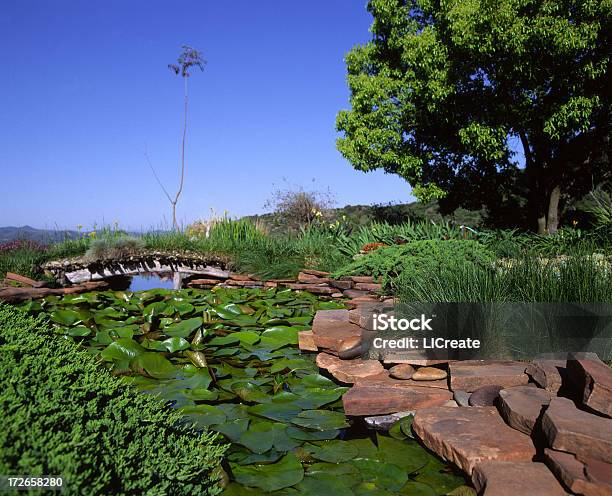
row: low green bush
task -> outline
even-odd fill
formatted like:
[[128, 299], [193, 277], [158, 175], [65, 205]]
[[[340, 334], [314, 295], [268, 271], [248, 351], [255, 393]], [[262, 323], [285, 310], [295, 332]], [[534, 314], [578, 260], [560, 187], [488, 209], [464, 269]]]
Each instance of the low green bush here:
[[65, 494], [155, 494], [195, 494], [212, 495], [218, 493], [216, 471], [225, 448], [219, 445], [215, 435], [197, 430], [183, 422], [179, 413], [164, 405], [156, 398], [139, 392], [98, 365], [95, 358], [73, 342], [51, 334], [43, 320], [31, 318], [11, 307], [0, 305], [0, 414], [3, 418], [0, 433], [0, 473], [18, 475], [58, 475], [64, 477]]
[[415, 280], [444, 272], [460, 264], [482, 267], [491, 266], [494, 260], [493, 254], [481, 244], [472, 240], [422, 240], [409, 243], [380, 248], [362, 256], [334, 273], [335, 278], [346, 275], [370, 275], [376, 277], [382, 277], [383, 283], [387, 288], [394, 289], [400, 276], [404, 281]]

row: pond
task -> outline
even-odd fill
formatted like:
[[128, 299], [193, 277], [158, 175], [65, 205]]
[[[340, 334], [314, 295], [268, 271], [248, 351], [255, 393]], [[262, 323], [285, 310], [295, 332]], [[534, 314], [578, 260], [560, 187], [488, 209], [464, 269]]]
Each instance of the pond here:
[[60, 334], [71, 336], [102, 358], [110, 370], [145, 393], [157, 394], [182, 412], [188, 421], [221, 434], [231, 445], [222, 467], [230, 482], [224, 490], [225, 495], [402, 495], [435, 495], [446, 494], [466, 484], [464, 479], [411, 438], [411, 417], [404, 417], [386, 434], [364, 430], [362, 420], [344, 416], [341, 398], [347, 388], [320, 374], [311, 354], [304, 354], [297, 348], [297, 333], [310, 327], [315, 312], [319, 309], [341, 308], [342, 303], [319, 300], [311, 294], [278, 289], [260, 290], [216, 288], [210, 291], [154, 289], [139, 292], [111, 291], [49, 298], [25, 305], [31, 312], [46, 312]]
[[144, 273], [140, 275], [130, 277], [130, 282], [128, 290], [134, 292], [153, 289], [174, 289], [173, 273], [169, 272], [170, 273]]

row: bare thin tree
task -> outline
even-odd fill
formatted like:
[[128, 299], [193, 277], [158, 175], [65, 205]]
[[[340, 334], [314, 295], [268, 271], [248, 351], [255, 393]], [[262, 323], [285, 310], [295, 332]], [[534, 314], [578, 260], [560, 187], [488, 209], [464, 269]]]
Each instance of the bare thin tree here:
[[145, 156], [155, 178], [171, 205], [172, 211], [173, 226], [176, 231], [180, 230], [176, 215], [176, 206], [183, 191], [185, 176], [185, 151], [187, 131], [188, 102], [188, 79], [190, 76], [190, 70], [197, 67], [203, 72], [206, 62], [202, 57], [200, 52], [187, 45], [183, 45], [182, 51], [177, 60], [177, 64], [168, 64], [168, 68], [177, 75], [183, 77], [184, 89], [184, 114], [182, 138], [179, 185], [175, 195], [171, 196], [168, 191], [159, 178], [145, 149]]

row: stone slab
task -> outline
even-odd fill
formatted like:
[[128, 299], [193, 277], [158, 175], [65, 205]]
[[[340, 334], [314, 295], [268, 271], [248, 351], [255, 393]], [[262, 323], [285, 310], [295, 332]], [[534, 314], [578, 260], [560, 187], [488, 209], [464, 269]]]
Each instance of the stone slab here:
[[543, 413], [544, 408], [548, 406], [551, 400], [551, 393], [544, 389], [528, 386], [519, 386], [505, 389], [499, 391], [499, 409], [502, 416], [508, 425], [530, 436]]
[[476, 465], [487, 460], [508, 461], [531, 461], [535, 454], [535, 449], [529, 437], [506, 425], [495, 407], [444, 408], [443, 407], [422, 409], [417, 411], [412, 426], [414, 431], [427, 447], [443, 458], [453, 462], [470, 476]]
[[550, 469], [563, 484], [567, 490], [575, 494], [587, 496], [612, 496], [612, 465], [605, 463], [591, 460], [585, 463], [576, 458], [574, 454], [548, 449], [544, 450], [545, 460]]
[[450, 371], [450, 386], [452, 390], [460, 390], [472, 392], [481, 387], [492, 385], [498, 385], [504, 387], [510, 387], [528, 384], [529, 377], [525, 373], [526, 363], [515, 361], [492, 361], [470, 360], [468, 361], [458, 361], [450, 363], [449, 367]]
[[319, 351], [315, 341], [313, 331], [298, 331], [298, 346], [300, 350], [307, 351]]
[[391, 377], [390, 378], [389, 371], [385, 370], [382, 374], [371, 376], [366, 379], [358, 380], [356, 384], [367, 386], [371, 386], [399, 388], [410, 388], [415, 387], [432, 388], [448, 390], [448, 385], [446, 380], [419, 381], [415, 381], [411, 379], [399, 379]]
[[325, 369], [335, 378], [339, 381], [344, 383], [351, 384], [371, 376], [377, 376], [386, 372], [378, 360], [364, 360], [360, 359], [344, 360], [329, 354], [321, 353], [316, 357], [316, 362], [319, 367]]
[[355, 385], [348, 392], [344, 394], [342, 399], [346, 415], [354, 416], [367, 416], [387, 414], [405, 411], [418, 411], [418, 409], [441, 405], [452, 398], [452, 393], [446, 390], [414, 386], [397, 388], [391, 386], [387, 387], [359, 385]]
[[522, 495], [537, 496], [565, 496], [566, 492], [544, 463], [524, 462], [488, 461], [477, 464], [472, 474], [472, 479], [475, 489], [483, 496], [518, 496]]
[[572, 401], [566, 398], [554, 397], [551, 401], [542, 418], [542, 428], [550, 447], [556, 450], [564, 451], [575, 454], [579, 457], [593, 458], [612, 464], [612, 419], [598, 416], [578, 409]]
[[595, 358], [589, 359], [573, 359], [569, 358], [567, 362], [567, 372], [570, 380], [576, 388], [582, 402], [586, 406], [602, 414], [612, 417], [612, 368]]
[[566, 360], [564, 360], [542, 357], [544, 358], [537, 358], [527, 365], [526, 372], [533, 380], [536, 384], [554, 394], [557, 394], [563, 383], [563, 377], [565, 374]]

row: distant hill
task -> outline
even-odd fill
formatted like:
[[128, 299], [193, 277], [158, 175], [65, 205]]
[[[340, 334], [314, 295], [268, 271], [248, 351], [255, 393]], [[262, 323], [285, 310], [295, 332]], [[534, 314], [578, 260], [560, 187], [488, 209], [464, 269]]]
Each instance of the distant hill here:
[[16, 227], [12, 226], [0, 227], [0, 243], [2, 243], [19, 239], [36, 241], [42, 243], [52, 243], [68, 239], [73, 239], [79, 237], [80, 235], [77, 231], [65, 230], [57, 230], [39, 229], [27, 226]]

